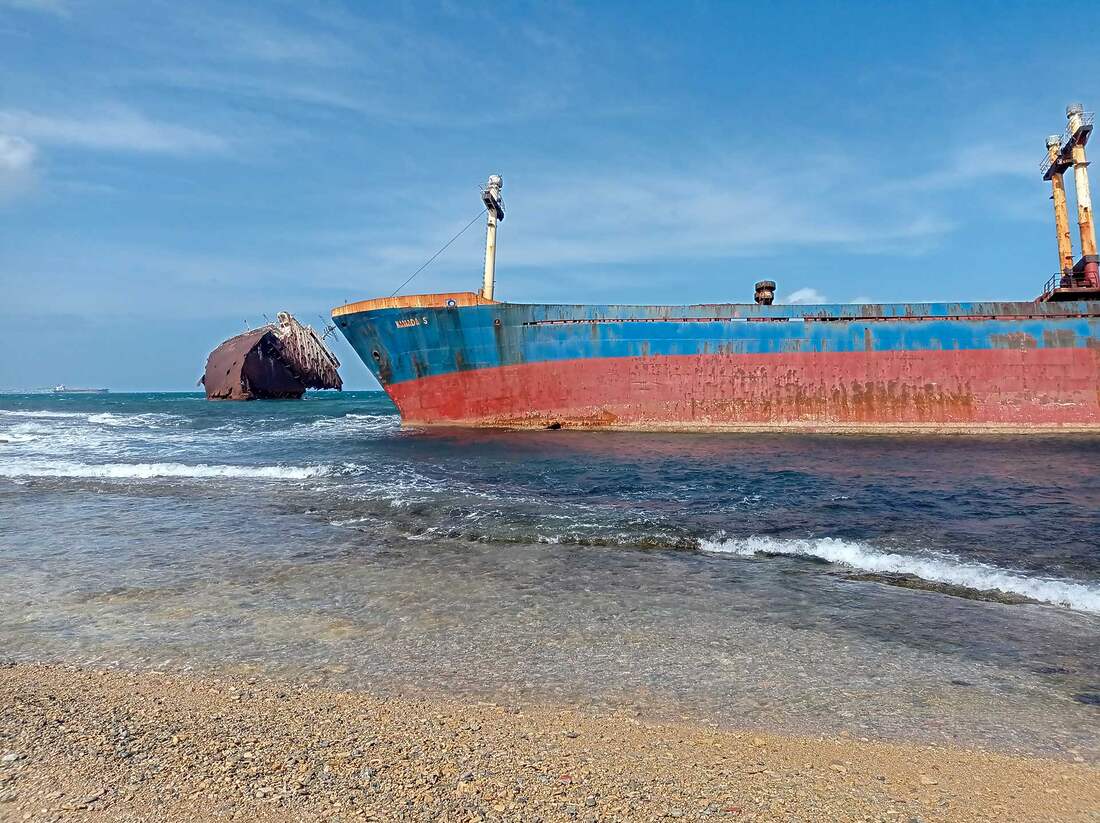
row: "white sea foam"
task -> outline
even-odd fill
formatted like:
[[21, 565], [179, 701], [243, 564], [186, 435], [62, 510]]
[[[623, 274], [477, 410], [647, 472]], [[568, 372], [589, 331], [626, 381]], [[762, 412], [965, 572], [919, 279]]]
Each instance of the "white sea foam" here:
[[362, 432], [390, 431], [399, 427], [399, 417], [394, 414], [360, 414], [350, 413], [340, 417], [332, 417], [320, 418], [312, 422], [302, 433], [308, 436], [313, 436], [320, 432], [336, 434], [351, 434]]
[[835, 538], [801, 539], [778, 539], [766, 536], [752, 536], [740, 539], [728, 539], [722, 534], [713, 539], [700, 541], [700, 549], [706, 552], [746, 556], [765, 554], [812, 557], [874, 573], [910, 574], [927, 581], [960, 586], [980, 591], [997, 590], [1083, 611], [1100, 613], [1100, 585], [1052, 578], [1036, 577], [1020, 571], [944, 557], [923, 556], [886, 552], [863, 543]]
[[186, 419], [176, 415], [155, 413], [131, 414], [117, 414], [109, 412], [105, 412], [87, 416], [86, 421], [93, 424], [120, 427], [134, 427], [157, 428], [167, 425], [177, 425]]
[[142, 437], [156, 430], [156, 436], [161, 437], [166, 434], [165, 429], [175, 429], [187, 418], [163, 413], [121, 414], [106, 412], [93, 414], [49, 411], [0, 410], [0, 421], [6, 425], [0, 426], [0, 444], [27, 447], [41, 455], [71, 456], [75, 453], [101, 452], [108, 458], [118, 453], [120, 438]]
[[6, 446], [18, 448], [22, 454], [37, 454], [44, 458], [48, 456], [69, 457], [78, 453], [83, 454], [103, 450], [107, 459], [118, 452], [118, 436], [115, 429], [100, 429], [71, 421], [62, 424], [40, 420], [27, 420], [0, 429], [0, 440], [7, 440]]
[[165, 478], [302, 480], [327, 475], [331, 468], [324, 466], [249, 466], [167, 463], [124, 463], [90, 464], [74, 462], [15, 462], [0, 465], [0, 477], [17, 478], [37, 477], [42, 478], [143, 479]]
[[40, 418], [86, 418], [88, 413], [68, 412], [61, 412], [46, 410], [29, 410], [7, 409], [5, 410], [0, 410], [0, 416], [9, 417]]
[[10, 445], [32, 443], [51, 433], [52, 429], [35, 422], [22, 422], [0, 430], [0, 441]]

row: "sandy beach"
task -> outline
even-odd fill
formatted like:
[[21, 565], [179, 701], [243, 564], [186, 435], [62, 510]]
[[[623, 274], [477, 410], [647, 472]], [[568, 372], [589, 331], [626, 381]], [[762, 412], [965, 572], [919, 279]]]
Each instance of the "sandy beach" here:
[[845, 736], [812, 739], [653, 721], [635, 711], [601, 714], [523, 706], [385, 697], [252, 679], [118, 671], [39, 664], [14, 664], [0, 670], [0, 819], [15, 821], [391, 820], [614, 821], [727, 819], [741, 821], [1094, 821], [1100, 818], [1100, 768], [1083, 762], [1013, 757], [990, 752], [880, 742]]

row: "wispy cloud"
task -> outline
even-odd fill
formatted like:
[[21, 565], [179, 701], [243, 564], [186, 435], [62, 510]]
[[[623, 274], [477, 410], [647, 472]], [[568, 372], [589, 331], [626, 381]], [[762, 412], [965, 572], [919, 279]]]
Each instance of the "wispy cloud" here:
[[803, 305], [815, 305], [828, 303], [827, 298], [815, 288], [811, 287], [804, 287], [796, 290], [789, 295], [783, 302], [790, 304]]
[[302, 63], [323, 65], [345, 63], [354, 56], [354, 52], [349, 45], [336, 37], [320, 35], [308, 35], [282, 28], [243, 25], [234, 27], [232, 31], [222, 33], [231, 35], [227, 39], [235, 50], [243, 56], [263, 61]]
[[229, 149], [230, 141], [219, 135], [185, 126], [154, 120], [131, 108], [111, 104], [84, 116], [64, 116], [38, 113], [19, 109], [0, 110], [0, 130], [43, 143], [97, 150], [180, 155], [219, 152]]
[[0, 169], [5, 173], [19, 173], [29, 170], [33, 164], [36, 152], [34, 146], [25, 139], [14, 136], [0, 134]]
[[28, 141], [20, 137], [0, 133], [0, 202], [10, 199], [26, 190], [33, 181], [35, 161], [37, 152], [35, 146]]
[[273, 101], [359, 113], [385, 113], [389, 119], [400, 119], [400, 112], [385, 112], [381, 106], [372, 105], [361, 93], [340, 90], [339, 82], [310, 82], [291, 77], [284, 78], [232, 70], [188, 67], [174, 67], [161, 70], [143, 72], [138, 76], [124, 78], [124, 84], [156, 82], [170, 89], [204, 92], [223, 100]]
[[[621, 94], [600, 98], [603, 52], [583, 49], [573, 37], [529, 23], [507, 25], [490, 14], [481, 29], [485, 42], [493, 42], [492, 58], [469, 42], [404, 14], [366, 13], [320, 4], [300, 9], [283, 19], [267, 10], [223, 6], [191, 8], [186, 16], [176, 18], [174, 36], [162, 42], [137, 44], [150, 55], [139, 73], [114, 72], [131, 89], [160, 85], [207, 93], [211, 100], [248, 100], [283, 114], [288, 104], [327, 107], [366, 116], [378, 122], [453, 130], [518, 124], [575, 109], [588, 121], [634, 115], [643, 109], [639, 97]], [[497, 75], [490, 95], [478, 79], [488, 73]], [[568, 14], [554, 12], [557, 24]]]
[[972, 144], [949, 155], [939, 167], [918, 175], [892, 179], [883, 184], [883, 190], [899, 193], [933, 193], [965, 188], [973, 185], [978, 181], [989, 179], [1025, 179], [1037, 177], [1042, 151], [1035, 146], [1023, 141], [1016, 140], [1011, 142], [999, 143], [986, 142]]
[[[205, 7], [196, 3], [185, 17], [177, 18], [178, 31], [206, 45], [202, 58], [212, 57], [239, 62], [279, 63], [314, 66], [333, 66], [350, 63], [358, 52], [339, 30], [326, 30], [315, 25], [293, 26], [278, 21], [278, 15], [260, 6], [253, 8], [220, 4]], [[186, 45], [178, 42], [176, 48]]]
[[0, 0], [0, 8], [5, 7], [20, 10], [44, 13], [62, 17], [67, 17], [70, 13], [68, 4], [62, 0]]
[[[749, 256], [784, 257], [793, 251], [834, 250], [852, 253], [920, 253], [955, 228], [951, 218], [935, 209], [915, 210], [905, 205], [868, 208], [860, 191], [852, 191], [849, 178], [841, 173], [791, 196], [782, 188], [756, 181], [746, 174], [722, 172], [722, 168], [737, 165], [699, 161], [675, 175], [660, 171], [595, 172], [528, 179], [506, 177], [506, 195], [510, 208], [501, 249], [510, 265], [534, 267], [573, 266], [699, 260]], [[445, 237], [460, 208], [475, 202], [467, 192], [438, 199], [456, 213], [446, 217], [426, 203], [414, 206], [424, 218], [415, 222], [416, 236], [410, 235], [408, 225], [395, 225], [383, 214], [357, 243], [371, 265], [404, 268], [424, 257], [423, 234]]]

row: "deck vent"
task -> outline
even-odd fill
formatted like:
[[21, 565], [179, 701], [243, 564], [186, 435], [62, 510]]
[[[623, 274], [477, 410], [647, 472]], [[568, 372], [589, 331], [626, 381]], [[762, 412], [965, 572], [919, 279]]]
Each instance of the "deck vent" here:
[[775, 281], [766, 280], [755, 283], [755, 294], [754, 298], [756, 303], [762, 305], [772, 305], [774, 300], [776, 285]]

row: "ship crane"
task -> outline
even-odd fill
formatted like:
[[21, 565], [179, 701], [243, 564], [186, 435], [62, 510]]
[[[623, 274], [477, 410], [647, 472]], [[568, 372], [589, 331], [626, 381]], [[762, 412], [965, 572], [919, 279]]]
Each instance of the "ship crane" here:
[[484, 278], [482, 296], [489, 300], [493, 299], [495, 280], [496, 235], [497, 224], [504, 219], [504, 204], [501, 197], [502, 179], [501, 175], [493, 174], [489, 178], [481, 193], [482, 200], [485, 206], [487, 214], [487, 227]]
[[[1068, 126], [1063, 134], [1049, 136], [1046, 141], [1047, 153], [1040, 166], [1044, 179], [1051, 183], [1058, 245], [1059, 271], [1047, 283], [1040, 301], [1053, 301], [1095, 299], [1100, 296], [1100, 257], [1097, 253], [1097, 244], [1087, 167], [1086, 146], [1093, 130], [1093, 113], [1084, 111], [1082, 104], [1076, 103], [1066, 107]], [[1080, 259], [1074, 262], [1064, 179], [1064, 174], [1072, 168], [1073, 174], [1081, 255]]]

